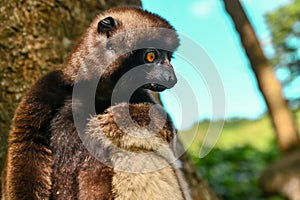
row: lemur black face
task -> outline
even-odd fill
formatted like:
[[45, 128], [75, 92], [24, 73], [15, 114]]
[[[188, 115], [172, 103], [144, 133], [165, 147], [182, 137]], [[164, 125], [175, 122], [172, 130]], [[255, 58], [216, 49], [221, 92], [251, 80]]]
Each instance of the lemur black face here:
[[159, 92], [173, 87], [177, 82], [177, 80], [173, 67], [170, 63], [172, 55], [171, 52], [170, 52], [163, 50], [151, 48], [144, 50], [144, 54], [143, 56], [144, 62], [148, 67], [149, 65], [149, 70], [147, 73], [145, 78], [150, 82], [142, 87], [150, 90]]
[[131, 55], [129, 61], [131, 62], [127, 63], [133, 67], [144, 65], [143, 69], [143, 73], [136, 75], [135, 79], [141, 78], [149, 83], [142, 86], [143, 88], [159, 92], [173, 87], [177, 83], [177, 79], [172, 65], [171, 66], [170, 62], [172, 55], [172, 53], [164, 50], [152, 48], [144, 49], [134, 51], [132, 57]]

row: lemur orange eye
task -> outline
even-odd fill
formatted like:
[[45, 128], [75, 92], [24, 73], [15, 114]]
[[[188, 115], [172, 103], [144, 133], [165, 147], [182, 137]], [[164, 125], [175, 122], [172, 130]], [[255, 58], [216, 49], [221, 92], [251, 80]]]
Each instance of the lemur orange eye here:
[[156, 58], [156, 54], [154, 52], [150, 52], [146, 54], [146, 58], [147, 62], [152, 63]]

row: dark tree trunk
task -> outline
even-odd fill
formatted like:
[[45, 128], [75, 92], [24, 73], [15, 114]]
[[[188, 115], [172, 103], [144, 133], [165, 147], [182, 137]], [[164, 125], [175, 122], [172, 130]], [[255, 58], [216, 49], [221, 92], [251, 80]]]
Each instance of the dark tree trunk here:
[[278, 147], [284, 152], [291, 150], [299, 145], [299, 141], [298, 134], [295, 122], [291, 112], [290, 111], [285, 100], [282, 95], [282, 90], [281, 85], [276, 78], [272, 67], [269, 63], [265, 57], [255, 33], [239, 1], [237, 0], [224, 0], [226, 10], [231, 17], [234, 23], [236, 29], [240, 36], [242, 44], [245, 50], [251, 64], [252, 69], [256, 77], [259, 88], [264, 98], [267, 105], [272, 122], [276, 132]]
[[188, 156], [186, 152], [181, 158], [183, 162], [183, 171], [186, 178], [190, 187], [193, 200], [217, 200], [219, 199], [213, 191], [212, 191], [207, 182], [201, 175], [191, 160]]
[[[128, 0], [124, 1], [110, 0], [103, 1], [99, 0], [74, 1], [68, 0], [64, 1], [56, 0], [49, 0], [45, 1], [39, 0], [29, 0], [25, 1], [13, 0], [0, 0], [0, 18], [1, 22], [0, 31], [0, 79], [1, 83], [0, 98], [0, 171], [2, 170], [7, 144], [7, 137], [14, 111], [21, 98], [23, 93], [42, 75], [49, 71], [60, 67], [68, 53], [77, 39], [85, 30], [94, 17], [101, 11], [114, 6], [127, 5], [141, 5], [140, 0]], [[183, 160], [188, 181], [191, 185], [194, 199], [216, 199], [204, 180], [197, 172], [195, 167], [187, 156], [183, 156]]]

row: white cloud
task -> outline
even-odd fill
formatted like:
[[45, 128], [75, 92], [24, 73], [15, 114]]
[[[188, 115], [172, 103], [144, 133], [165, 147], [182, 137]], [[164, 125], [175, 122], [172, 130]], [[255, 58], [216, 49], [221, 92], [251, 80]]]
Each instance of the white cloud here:
[[195, 16], [199, 17], [203, 17], [208, 16], [212, 12], [215, 2], [214, 0], [201, 0], [201, 1], [193, 3], [192, 5], [191, 3], [191, 11]]

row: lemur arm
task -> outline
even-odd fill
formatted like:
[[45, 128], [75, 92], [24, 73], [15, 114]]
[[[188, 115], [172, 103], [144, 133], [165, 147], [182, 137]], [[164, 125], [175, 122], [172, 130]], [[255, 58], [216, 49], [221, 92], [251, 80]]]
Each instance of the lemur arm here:
[[52, 162], [52, 153], [49, 147], [50, 143], [51, 132], [49, 124], [59, 107], [64, 103], [66, 96], [71, 94], [71, 86], [67, 86], [63, 80], [63, 76], [61, 71], [55, 71], [47, 74], [43, 77], [29, 90], [20, 103], [15, 113], [12, 124], [12, 128], [9, 137], [9, 145], [6, 164], [3, 175], [3, 193], [4, 199], [16, 200], [23, 199], [29, 199], [33, 200], [38, 199], [50, 199]]

